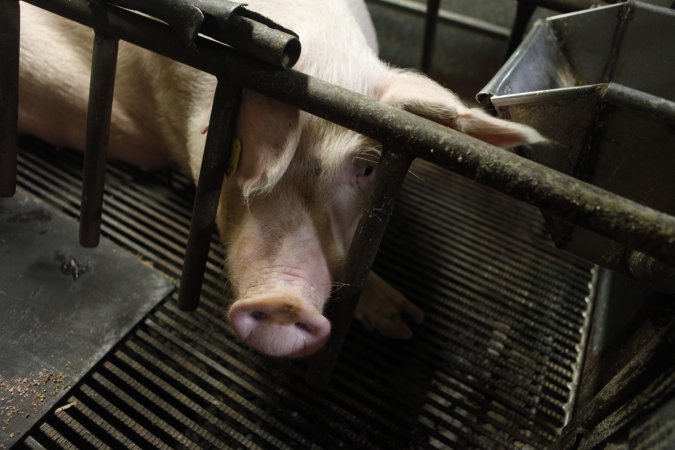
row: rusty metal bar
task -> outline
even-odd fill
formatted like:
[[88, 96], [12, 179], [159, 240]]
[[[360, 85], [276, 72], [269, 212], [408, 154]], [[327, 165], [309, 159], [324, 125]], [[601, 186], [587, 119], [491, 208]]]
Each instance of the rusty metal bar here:
[[[412, 149], [417, 156], [447, 168], [514, 197], [542, 208], [551, 209], [564, 218], [675, 265], [675, 217], [654, 210], [546, 167], [401, 110], [293, 70], [279, 71], [241, 56], [222, 45], [201, 37], [195, 50], [180, 44], [167, 26], [119, 9], [110, 8], [109, 16], [114, 34], [118, 37], [210, 73], [224, 74], [235, 83], [282, 101], [395, 147]], [[90, 26], [92, 22], [91, 13], [84, 2], [72, 0], [26, 0], [38, 6]]]
[[114, 88], [118, 49], [118, 41], [101, 34], [97, 31], [94, 39], [87, 120], [87, 125], [84, 158], [79, 237], [81, 245], [85, 247], [96, 247], [99, 242], [106, 166]]
[[241, 17], [233, 14], [228, 21], [227, 28], [222, 27], [218, 29], [207, 22], [204, 32], [222, 40], [249, 55], [255, 58], [286, 69], [292, 67], [300, 57], [301, 45], [298, 38], [263, 25], [246, 17]]
[[427, 8], [425, 16], [424, 38], [421, 65], [422, 70], [428, 74], [432, 64], [438, 18], [440, 4], [440, 0], [427, 0]]
[[0, 197], [10, 197], [14, 195], [16, 187], [17, 141], [18, 113], [19, 48], [20, 12], [18, 0], [0, 0], [0, 60], [2, 64], [0, 71]]
[[327, 386], [351, 322], [358, 301], [383, 237], [397, 198], [412, 160], [412, 155], [389, 150], [385, 147], [377, 170], [374, 188], [356, 232], [344, 265], [340, 280], [346, 284], [334, 292], [326, 308], [325, 314], [332, 326], [331, 333], [328, 342], [310, 361], [307, 374], [307, 382], [314, 387], [323, 387]]
[[184, 310], [194, 310], [198, 307], [207, 259], [213, 232], [215, 218], [225, 173], [230, 160], [235, 124], [241, 98], [241, 88], [232, 85], [225, 80], [219, 79], [214, 98], [209, 124], [209, 130], [207, 135], [194, 204], [187, 247], [179, 291], [178, 306]]
[[200, 32], [227, 44], [254, 58], [277, 67], [290, 68], [296, 63], [300, 55], [301, 47], [299, 39], [294, 35], [281, 29], [267, 19], [245, 9], [241, 3], [222, 1], [214, 3], [210, 0], [195, 0], [191, 2], [171, 0], [158, 0], [151, 2], [139, 2], [135, 0], [105, 0], [109, 3], [144, 12], [169, 24], [186, 45], [192, 46]]

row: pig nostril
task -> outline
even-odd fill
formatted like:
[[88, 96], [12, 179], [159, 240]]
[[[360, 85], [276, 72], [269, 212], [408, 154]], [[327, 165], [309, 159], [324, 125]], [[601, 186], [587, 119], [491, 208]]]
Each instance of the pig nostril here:
[[297, 322], [294, 326], [300, 329], [309, 333], [314, 333], [315, 331], [314, 327], [302, 322]]
[[255, 310], [250, 312], [250, 316], [254, 319], [260, 321], [264, 321], [268, 316], [267, 314], [263, 312], [258, 310]]

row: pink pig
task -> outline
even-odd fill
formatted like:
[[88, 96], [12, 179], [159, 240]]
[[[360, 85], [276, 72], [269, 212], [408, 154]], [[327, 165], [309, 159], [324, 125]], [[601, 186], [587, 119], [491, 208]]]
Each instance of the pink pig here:
[[[322, 312], [350, 244], [375, 173], [379, 156], [378, 143], [351, 131], [251, 91], [245, 90], [235, 133], [242, 143], [242, 157], [237, 171], [223, 184], [217, 222], [226, 250], [226, 269], [235, 297], [228, 314], [235, 333], [250, 346], [269, 356], [304, 357], [320, 349], [330, 334], [331, 325]], [[537, 132], [525, 126], [503, 121], [463, 105], [454, 94], [422, 75], [390, 67], [378, 59], [375, 33], [364, 3], [359, 0], [249, 0], [248, 7], [298, 33], [304, 50], [294, 69], [434, 120], [504, 148], [542, 140]], [[173, 161], [198, 179], [215, 82], [212, 76], [123, 42], [120, 46], [110, 142], [110, 156], [151, 170]], [[93, 32], [89, 29], [22, 2], [19, 132], [36, 135], [58, 146], [83, 149]], [[413, 336], [408, 324], [422, 322], [423, 312], [375, 274], [371, 272], [355, 315], [367, 327], [391, 338], [406, 339]]]

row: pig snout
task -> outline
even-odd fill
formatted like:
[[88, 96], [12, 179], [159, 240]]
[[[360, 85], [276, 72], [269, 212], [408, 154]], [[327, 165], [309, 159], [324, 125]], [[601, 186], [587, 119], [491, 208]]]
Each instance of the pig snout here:
[[269, 295], [248, 299], [237, 300], [231, 307], [229, 313], [229, 319], [236, 334], [251, 347], [269, 356], [292, 358], [301, 358], [313, 354], [324, 345], [330, 334], [331, 327], [329, 321], [312, 305], [298, 296], [288, 293], [270, 293]]

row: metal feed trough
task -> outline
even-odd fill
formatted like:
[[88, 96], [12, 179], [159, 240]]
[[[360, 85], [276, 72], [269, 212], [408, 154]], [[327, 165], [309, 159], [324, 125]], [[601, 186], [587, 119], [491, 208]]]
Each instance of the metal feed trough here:
[[[192, 220], [188, 250], [181, 284], [179, 305], [191, 310], [197, 305], [217, 201], [229, 156], [218, 150], [229, 147], [241, 87], [254, 90], [381, 141], [384, 150], [372, 196], [356, 234], [341, 278], [346, 287], [337, 291], [326, 312], [333, 325], [330, 341], [310, 364], [309, 377], [312, 384], [324, 384], [329, 378], [350, 323], [358, 297], [381, 240], [398, 192], [412, 161], [421, 158], [454, 171], [517, 198], [554, 212], [561, 217], [671, 264], [675, 264], [675, 217], [656, 210], [408, 113], [287, 68], [297, 59], [297, 39], [287, 30], [277, 29], [271, 23], [237, 8], [215, 13], [207, 8], [210, 3], [166, 1], [155, 11], [145, 10], [148, 2], [121, 1], [29, 0], [32, 4], [93, 28], [96, 32], [90, 101], [90, 117], [103, 117], [100, 122], [93, 119], [88, 122], [85, 179], [91, 179], [84, 187], [81, 238], [84, 245], [94, 245], [97, 239], [108, 123], [110, 114], [110, 93], [114, 78], [117, 40], [123, 39], [219, 77]], [[17, 0], [1, 0], [0, 5], [0, 54], [3, 62], [0, 74], [0, 195], [11, 196], [15, 190], [16, 168], [16, 131], [19, 9]], [[228, 24], [240, 24], [247, 38], [225, 31]], [[214, 22], [201, 20], [211, 13], [223, 20], [216, 29], [208, 29]], [[181, 11], [195, 12], [188, 4], [201, 5], [201, 14], [184, 15]], [[162, 23], [131, 11], [138, 9], [160, 18]]]
[[[675, 214], [675, 71], [675, 11], [642, 3], [629, 2], [550, 18], [539, 23], [518, 50], [477, 97], [485, 107], [494, 108], [500, 116], [532, 125], [553, 141], [553, 146], [529, 149], [527, 156], [533, 160], [665, 213]], [[550, 230], [557, 245], [604, 266], [623, 272], [671, 292], [675, 289], [675, 271], [634, 248], [560, 219], [555, 211], [544, 209]]]

